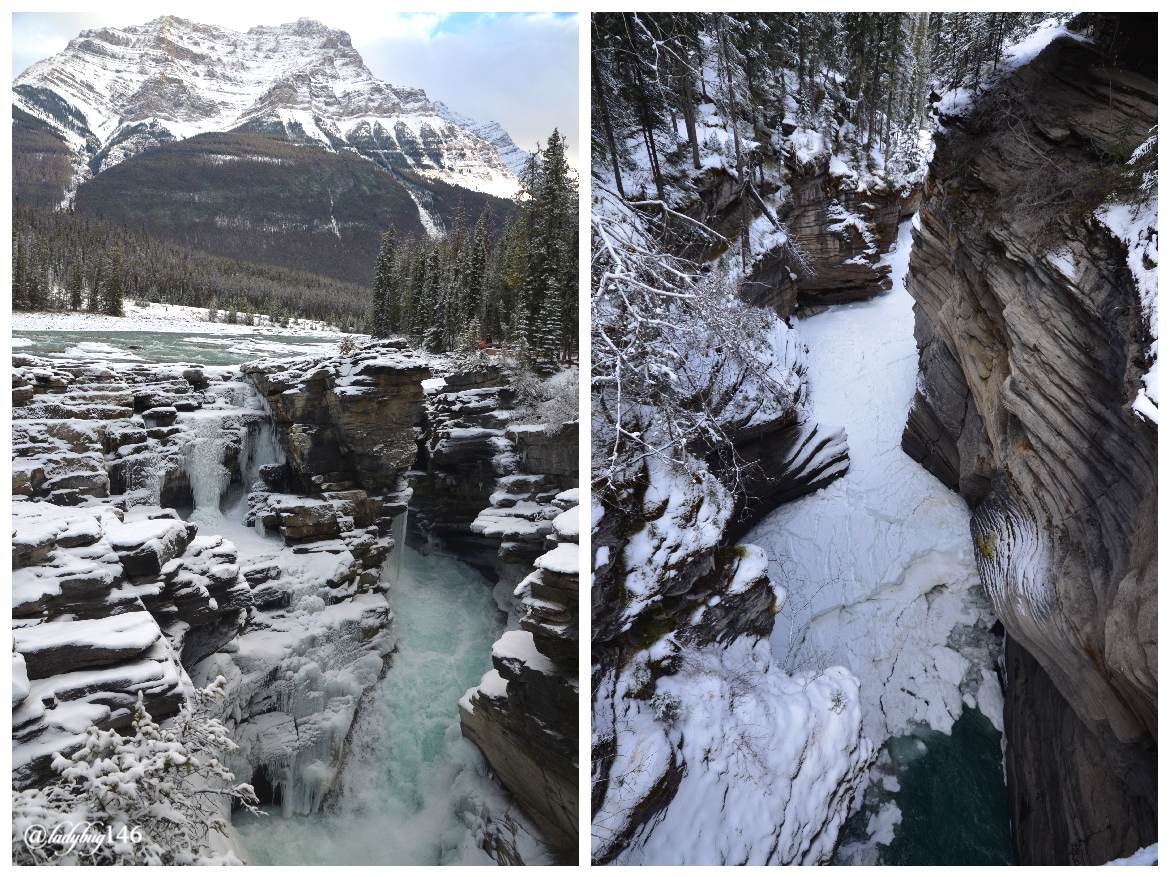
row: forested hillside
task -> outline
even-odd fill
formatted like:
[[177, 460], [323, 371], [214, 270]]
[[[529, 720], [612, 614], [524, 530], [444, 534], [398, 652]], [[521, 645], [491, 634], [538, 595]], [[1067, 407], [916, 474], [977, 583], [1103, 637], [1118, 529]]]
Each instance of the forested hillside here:
[[526, 198], [520, 202], [518, 219], [497, 238], [491, 209], [485, 209], [472, 229], [463, 214], [457, 214], [449, 234], [441, 241], [403, 242], [393, 229], [383, 237], [373, 290], [372, 333], [379, 338], [398, 333], [413, 336], [433, 352], [469, 346], [486, 337], [524, 347], [538, 367], [550, 370], [557, 361], [571, 358], [577, 346], [578, 324], [578, 185], [566, 162], [563, 140], [555, 130], [546, 147], [530, 160], [521, 178]]
[[16, 310], [72, 310], [121, 315], [124, 300], [138, 300], [218, 309], [226, 320], [231, 314], [265, 314], [275, 322], [295, 318], [324, 320], [343, 327], [362, 327], [369, 311], [369, 290], [361, 285], [279, 267], [210, 255], [155, 238], [136, 226], [66, 210], [54, 210], [13, 200], [12, 305]]
[[[79, 209], [55, 210], [13, 199], [13, 307], [19, 310], [82, 310], [119, 315], [124, 300], [140, 300], [218, 309], [222, 318], [250, 313], [267, 315], [276, 322], [292, 317], [319, 320], [380, 335], [406, 334], [435, 352], [467, 347], [485, 336], [525, 346], [539, 364], [547, 365], [571, 356], [577, 345], [577, 184], [564, 159], [564, 142], [555, 131], [546, 148], [531, 159], [522, 179], [526, 195], [519, 205], [431, 181], [450, 227], [439, 239], [423, 233], [411, 204], [414, 225], [402, 232], [393, 221], [370, 218], [370, 235], [374, 243], [388, 226], [380, 246], [364, 263], [349, 249], [342, 278], [264, 263], [271, 251], [243, 247], [239, 256], [230, 258], [199, 250], [199, 236], [186, 248], [153, 233], [146, 219], [128, 220], [116, 205], [136, 203], [127, 191], [104, 218]], [[158, 205], [166, 201], [162, 167], [170, 167], [170, 178], [200, 174], [183, 163], [159, 166]], [[312, 188], [326, 185], [327, 178], [307, 171], [283, 182]], [[288, 210], [275, 178], [268, 208]], [[253, 161], [264, 154], [281, 163], [267, 143], [251, 143]], [[331, 230], [310, 237], [316, 247], [337, 240]], [[342, 279], [349, 275], [375, 276], [375, 287]], [[237, 153], [226, 151], [221, 156], [228, 169], [240, 166], [229, 159]], [[237, 193], [242, 202], [260, 211], [264, 205]], [[148, 166], [154, 156], [150, 152], [133, 160]], [[301, 261], [316, 268], [319, 257], [304, 255]], [[116, 178], [117, 167], [93, 182]], [[360, 169], [365, 160], [345, 157]], [[233, 190], [226, 185], [219, 190], [226, 198]], [[287, 245], [295, 250], [296, 240], [290, 234]]]
[[[334, 152], [267, 135], [234, 132], [197, 136], [151, 149], [97, 175], [77, 189], [75, 210], [145, 226], [148, 233], [186, 247], [226, 257], [271, 264], [365, 284], [371, 282], [380, 234], [392, 224], [403, 238], [442, 233], [459, 209], [476, 216], [489, 204], [500, 226], [515, 213], [513, 202], [427, 180], [413, 182], [362, 157], [344, 149]], [[425, 199], [423, 214], [414, 199]], [[426, 215], [428, 228], [419, 220]], [[436, 198], [431, 189], [443, 191]]]

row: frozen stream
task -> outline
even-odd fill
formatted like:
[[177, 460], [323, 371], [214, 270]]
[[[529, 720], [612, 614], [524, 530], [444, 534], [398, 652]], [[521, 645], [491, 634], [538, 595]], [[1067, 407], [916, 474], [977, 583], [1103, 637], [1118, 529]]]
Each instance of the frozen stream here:
[[486, 772], [485, 763], [477, 748], [461, 736], [456, 701], [491, 668], [492, 645], [507, 625], [489, 583], [470, 567], [450, 558], [406, 550], [402, 573], [389, 582], [387, 597], [393, 612], [398, 651], [388, 672], [372, 696], [364, 700], [350, 742], [339, 794], [314, 815], [281, 818], [279, 805], [267, 807], [267, 819], [237, 813], [232, 821], [250, 865], [378, 865], [493, 864], [478, 844], [487, 816], [520, 825], [515, 844], [525, 864], [553, 863], [506, 794]]
[[814, 418], [826, 427], [846, 427], [852, 464], [845, 476], [819, 492], [778, 508], [741, 540], [766, 549], [773, 579], [788, 588], [789, 600], [772, 636], [773, 654], [789, 670], [845, 665], [860, 679], [864, 734], [882, 748], [861, 811], [850, 820], [837, 863], [1008, 864], [1011, 857], [1000, 747], [1003, 700], [993, 668], [1001, 645], [974, 566], [966, 503], [900, 450], [901, 436], [915, 388], [918, 358], [913, 333], [913, 300], [902, 284], [909, 264], [910, 222], [901, 225], [896, 250], [884, 258], [893, 266], [894, 289], [866, 301], [842, 305], [799, 321], [797, 328], [809, 346], [810, 395]]

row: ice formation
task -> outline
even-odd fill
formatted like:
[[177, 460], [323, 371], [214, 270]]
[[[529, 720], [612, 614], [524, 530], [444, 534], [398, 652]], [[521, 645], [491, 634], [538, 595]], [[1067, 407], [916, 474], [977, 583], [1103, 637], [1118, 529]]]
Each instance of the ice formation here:
[[[1002, 729], [1002, 700], [993, 671], [999, 642], [989, 632], [995, 621], [980, 587], [969, 531], [970, 514], [963, 500], [903, 453], [899, 440], [915, 387], [917, 364], [911, 299], [903, 284], [909, 258], [910, 223], [902, 224], [896, 249], [884, 259], [893, 264], [894, 289], [868, 301], [848, 304], [799, 321], [798, 329], [809, 345], [810, 402], [818, 422], [844, 426], [849, 436], [851, 464], [845, 476], [821, 491], [778, 508], [756, 525], [744, 539], [768, 551], [771, 577], [789, 590], [788, 603], [773, 632], [772, 647], [780, 661], [799, 673], [841, 663], [859, 678], [864, 734], [876, 741], [911, 733], [920, 724], [947, 733], [966, 707], [986, 710], [993, 725]], [[874, 821], [874, 837], [893, 837], [889, 816]]]

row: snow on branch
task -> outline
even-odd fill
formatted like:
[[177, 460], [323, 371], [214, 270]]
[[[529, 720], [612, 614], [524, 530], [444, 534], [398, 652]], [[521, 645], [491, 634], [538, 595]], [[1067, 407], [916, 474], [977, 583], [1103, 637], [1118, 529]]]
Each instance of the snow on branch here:
[[163, 729], [147, 712], [140, 691], [135, 711], [133, 736], [124, 737], [116, 731], [89, 727], [80, 749], [68, 758], [57, 752], [52, 766], [61, 778], [48, 788], [13, 791], [13, 862], [17, 864], [242, 864], [234, 855], [215, 853], [208, 839], [212, 832], [227, 836], [226, 806], [229, 800], [262, 817], [252, 786], [238, 783], [220, 759], [237, 748], [223, 724], [210, 716], [210, 702], [224, 696], [226, 682], [222, 676], [206, 689], [194, 691], [192, 701], [184, 704], [172, 727]]
[[[775, 314], [744, 304], [729, 278], [665, 251], [658, 241], [667, 235], [667, 223], [681, 215], [656, 201], [636, 205], [659, 207], [660, 218], [642, 212], [602, 185], [596, 185], [592, 215], [593, 485], [604, 494], [631, 482], [650, 456], [681, 468], [697, 482], [710, 477], [703, 459], [721, 459], [720, 474], [737, 483], [741, 475], [734, 451], [734, 434], [755, 424], [782, 418], [796, 419], [804, 373], [803, 349]], [[714, 238], [722, 237], [686, 216], [687, 223]]]

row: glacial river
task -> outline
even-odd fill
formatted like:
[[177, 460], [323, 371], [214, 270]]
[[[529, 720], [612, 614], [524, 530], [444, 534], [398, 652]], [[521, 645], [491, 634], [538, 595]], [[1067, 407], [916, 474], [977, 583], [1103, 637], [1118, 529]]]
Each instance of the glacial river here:
[[318, 351], [328, 345], [336, 345], [338, 339], [321, 336], [271, 334], [266, 332], [226, 334], [203, 332], [141, 332], [97, 330], [93, 331], [21, 331], [13, 331], [13, 352], [54, 359], [72, 359], [101, 362], [181, 362], [217, 366], [234, 365], [265, 357], [290, 357]]
[[[250, 865], [396, 865], [493, 864], [477, 844], [485, 815], [524, 822], [504, 791], [488, 776], [482, 756], [460, 733], [457, 702], [491, 667], [492, 645], [505, 629], [507, 619], [494, 598], [492, 585], [470, 566], [450, 558], [406, 549], [401, 574], [386, 571], [398, 650], [384, 679], [363, 706], [351, 735], [339, 791], [317, 814], [281, 818], [279, 806], [267, 806], [265, 819], [238, 812], [232, 822]], [[552, 863], [546, 851], [527, 836], [521, 836], [520, 852], [525, 864]]]

